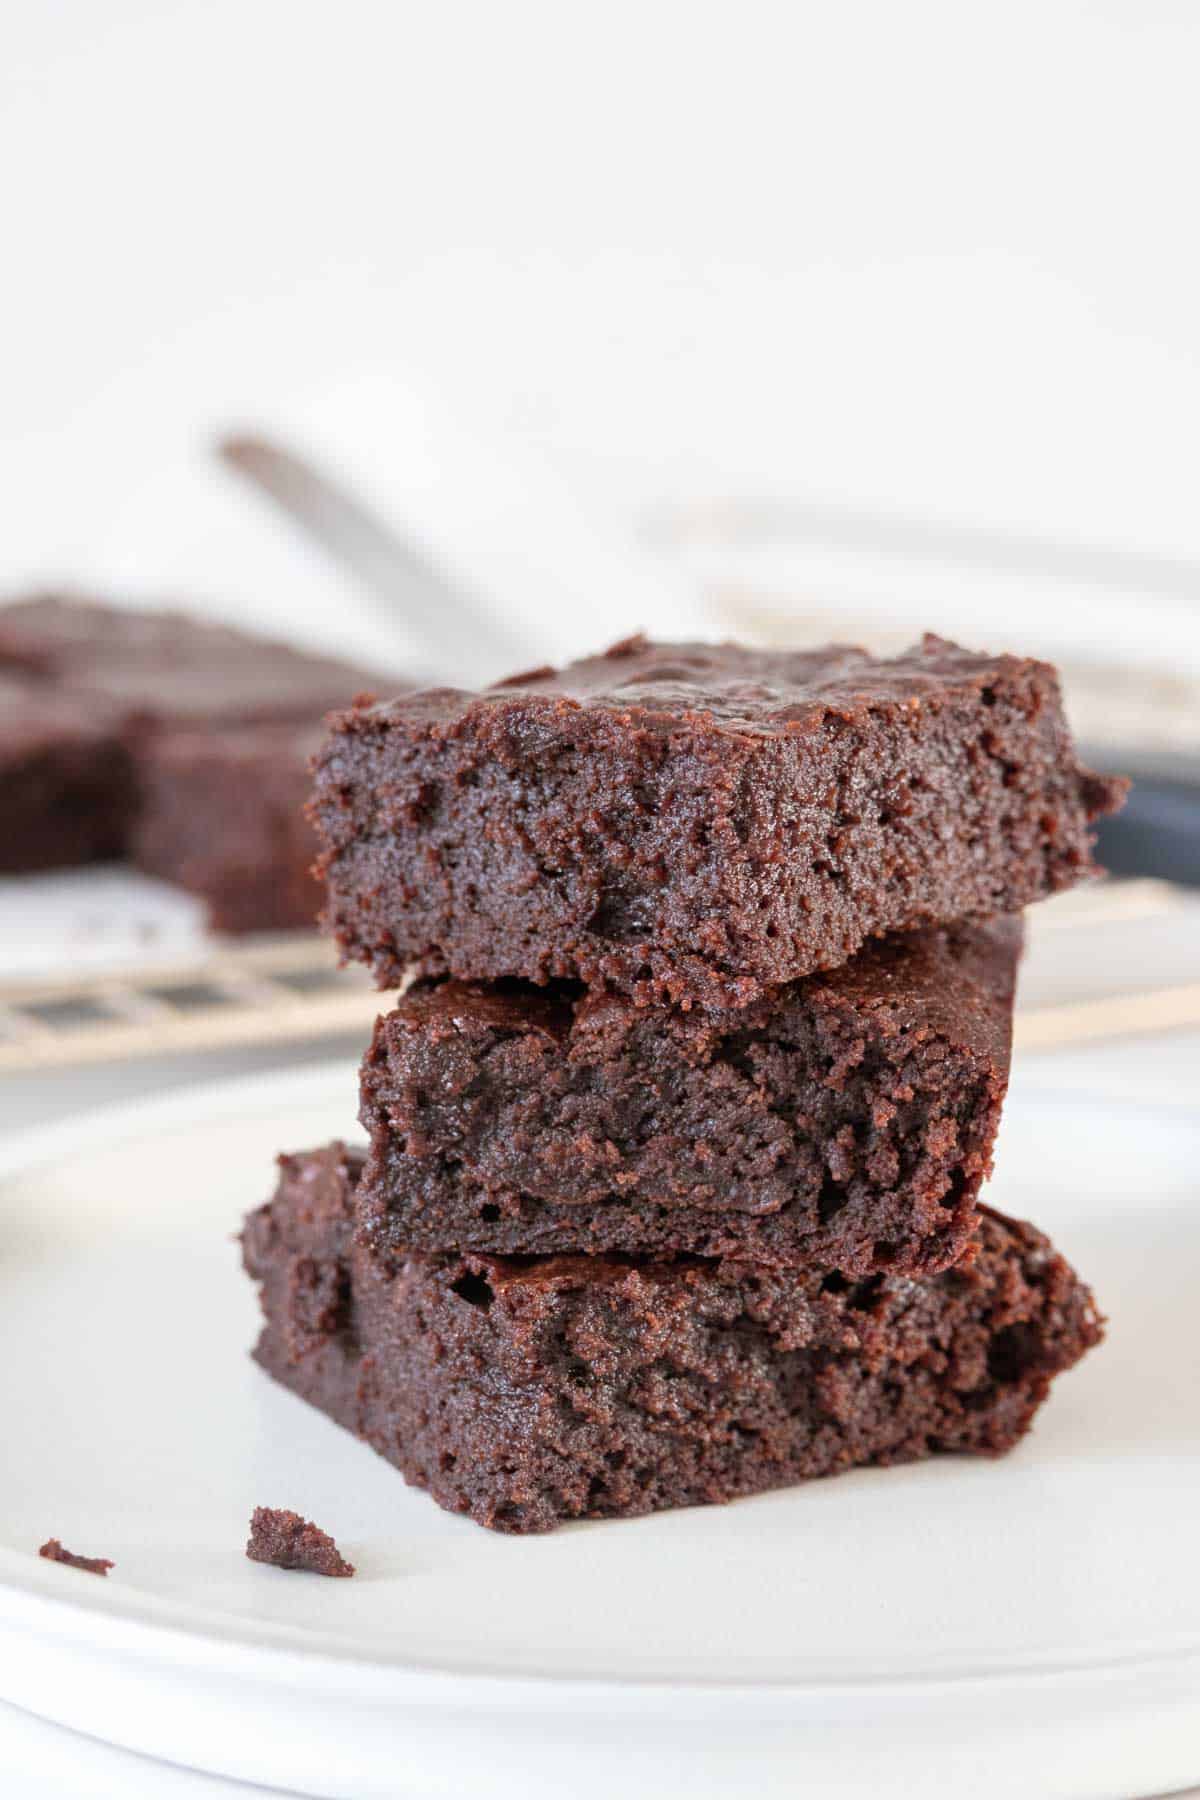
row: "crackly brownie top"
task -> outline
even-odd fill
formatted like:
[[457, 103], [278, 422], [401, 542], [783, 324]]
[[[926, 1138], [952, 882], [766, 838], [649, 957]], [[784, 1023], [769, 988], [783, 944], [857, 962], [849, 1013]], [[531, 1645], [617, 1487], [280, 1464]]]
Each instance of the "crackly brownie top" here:
[[622, 641], [600, 655], [576, 661], [559, 670], [544, 667], [517, 674], [478, 694], [456, 689], [431, 689], [372, 708], [364, 715], [429, 727], [452, 726], [470, 712], [544, 701], [559, 708], [609, 712], [648, 727], [698, 723], [739, 734], [791, 734], [817, 728], [832, 712], [847, 720], [866, 719], [877, 709], [912, 708], [973, 689], [986, 702], [993, 683], [1033, 672], [1056, 694], [1058, 681], [1051, 666], [1026, 659], [973, 653], [929, 634], [921, 643], [892, 658], [878, 658], [857, 647], [832, 645], [810, 650], [754, 649], [730, 643], [657, 643], [639, 635]]
[[[498, 1295], [549, 1294], [580, 1290], [591, 1291], [632, 1280], [660, 1288], [688, 1291], [718, 1272], [723, 1280], [778, 1283], [793, 1292], [798, 1284], [833, 1307], [871, 1308], [885, 1292], [900, 1296], [920, 1291], [924, 1283], [905, 1276], [874, 1274], [859, 1284], [820, 1268], [776, 1270], [730, 1258], [718, 1259], [690, 1254], [502, 1255], [484, 1252], [400, 1252], [375, 1256], [374, 1265], [383, 1276], [400, 1275], [409, 1264], [414, 1271], [437, 1270], [461, 1299], [486, 1310]], [[280, 1155], [281, 1184], [275, 1200], [248, 1216], [243, 1234], [246, 1265], [255, 1276], [281, 1252], [309, 1253], [313, 1246], [348, 1245], [343, 1234], [353, 1222], [355, 1192], [363, 1169], [362, 1152], [339, 1141], [313, 1150]], [[976, 1228], [980, 1264], [1007, 1246], [1016, 1249], [1033, 1275], [1059, 1261], [1048, 1240], [1032, 1226], [981, 1205]], [[973, 1281], [974, 1258], [967, 1256], [957, 1270], [945, 1272], [939, 1279]]]
[[60, 693], [18, 673], [0, 669], [0, 754], [30, 754], [62, 742], [75, 742], [81, 737], [98, 738], [106, 727], [111, 729], [112, 715], [109, 709], [72, 694]]
[[323, 741], [323, 726], [310, 719], [298, 721], [272, 721], [264, 723], [231, 725], [217, 736], [202, 726], [189, 724], [164, 733], [153, 744], [149, 752], [152, 764], [162, 768], [187, 767], [198, 761], [214, 760], [223, 767], [238, 764], [249, 774], [261, 763], [277, 763], [307, 771], [310, 762]]
[[0, 608], [0, 666], [21, 670], [57, 688], [109, 703], [128, 720], [219, 721], [312, 718], [349, 703], [360, 690], [392, 689], [398, 684], [338, 659], [308, 653], [222, 625], [200, 621], [179, 613], [131, 611], [75, 599], [44, 595]]
[[221, 627], [196, 624], [173, 612], [143, 612], [110, 607], [97, 602], [46, 594], [11, 603], [0, 610], [0, 656], [6, 663], [21, 665], [42, 678], [65, 677], [87, 669], [99, 658], [168, 659], [180, 643], [182, 630], [205, 639], [209, 654], [230, 653], [238, 634]]
[[[867, 1310], [888, 1296], [902, 1298], [928, 1287], [931, 1279], [876, 1272], [859, 1282], [819, 1267], [771, 1268], [734, 1257], [716, 1258], [689, 1254], [653, 1256], [607, 1252], [597, 1255], [501, 1255], [484, 1252], [414, 1252], [379, 1258], [379, 1266], [402, 1270], [407, 1262], [419, 1270], [437, 1269], [457, 1295], [485, 1311], [499, 1295], [590, 1292], [631, 1281], [682, 1295], [702, 1290], [716, 1278], [723, 1282], [774, 1285], [793, 1295], [803, 1291], [835, 1310]], [[1007, 1248], [1017, 1250], [1034, 1273], [1058, 1260], [1051, 1244], [1035, 1227], [985, 1206], [978, 1207], [974, 1254], [933, 1280], [970, 1283], [978, 1276], [976, 1267]]]
[[[1007, 1066], [1015, 973], [1023, 939], [1023, 924], [1019, 917], [910, 932], [870, 941], [842, 967], [816, 973], [772, 990], [758, 1001], [733, 1011], [709, 1008], [664, 1014], [661, 1029], [674, 1039], [691, 1039], [698, 1048], [728, 1031], [769, 1030], [773, 1023], [786, 1032], [794, 1007], [826, 1007], [851, 1010], [887, 1038], [902, 1033], [935, 1034], [989, 1054], [998, 1066]], [[397, 1027], [453, 1031], [466, 1025], [503, 1034], [542, 1036], [560, 1045], [584, 1033], [616, 1043], [623, 1029], [644, 1020], [646, 1012], [624, 996], [603, 991], [588, 993], [569, 983], [537, 988], [521, 981], [475, 982], [420, 982], [407, 993], [392, 1017]]]
[[[316, 1149], [279, 1154], [280, 1183], [277, 1200], [286, 1200], [284, 1207], [272, 1202], [248, 1215], [242, 1236], [249, 1263], [261, 1263], [281, 1246], [292, 1252], [308, 1248], [311, 1242], [332, 1242], [353, 1220], [355, 1195], [365, 1162], [362, 1150], [337, 1140]], [[654, 1263], [635, 1256], [471, 1256], [462, 1260], [452, 1253], [445, 1259], [448, 1264], [462, 1261], [496, 1289], [512, 1286], [574, 1286], [585, 1280], [618, 1281], [633, 1269], [681, 1271], [684, 1266], [700, 1265], [695, 1256]], [[423, 1266], [431, 1261], [427, 1254], [418, 1253], [417, 1261]]]

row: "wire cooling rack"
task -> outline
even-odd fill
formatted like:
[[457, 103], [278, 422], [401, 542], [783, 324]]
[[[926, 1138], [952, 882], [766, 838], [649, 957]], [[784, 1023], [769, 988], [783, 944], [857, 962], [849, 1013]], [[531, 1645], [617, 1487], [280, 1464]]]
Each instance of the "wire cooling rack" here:
[[365, 1034], [384, 1001], [361, 969], [337, 969], [329, 945], [313, 933], [298, 933], [252, 940], [174, 965], [157, 962], [142, 971], [123, 968], [119, 974], [90, 976], [77, 980], [19, 982], [0, 985], [0, 1071], [37, 1069], [171, 1053], [302, 1041], [360, 1029]]
[[[311, 932], [241, 941], [179, 962], [67, 980], [10, 981], [0, 985], [0, 1071], [27, 1071], [182, 1052], [301, 1042], [350, 1032], [365, 1037], [377, 1013], [391, 1001], [374, 990], [364, 970], [336, 967], [330, 945]], [[1131, 1034], [1200, 1025], [1200, 905], [1180, 891], [1156, 881], [1111, 883], [1060, 897], [1030, 913], [1034, 950], [1027, 963], [1026, 994], [1015, 1025], [1018, 1048], [1029, 1050]], [[1149, 986], [1135, 984], [1146, 965], [1146, 949], [1174, 922], [1195, 942], [1194, 980]], [[1087, 971], [1089, 992], [1073, 994], [1057, 973], [1067, 961]], [[1137, 932], [1136, 953], [1111, 949], [1113, 927]]]

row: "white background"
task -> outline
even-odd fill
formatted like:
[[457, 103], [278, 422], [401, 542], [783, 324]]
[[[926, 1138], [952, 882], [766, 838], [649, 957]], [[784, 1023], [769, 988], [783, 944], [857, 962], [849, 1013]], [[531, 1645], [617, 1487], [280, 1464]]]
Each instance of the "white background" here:
[[0, 162], [4, 185], [0, 584], [53, 573], [179, 592], [325, 640], [355, 637], [337, 582], [308, 564], [204, 458], [211, 431], [234, 420], [292, 425], [387, 495], [397, 394], [416, 381], [460, 422], [554, 464], [605, 530], [624, 531], [652, 505], [750, 493], [850, 504], [926, 521], [984, 525], [1153, 556], [1192, 599], [1200, 592], [1200, 255], [1196, 225], [1200, 11], [1185, 0], [719, 4], [338, 0], [8, 0], [0, 75]]
[[[661, 510], [749, 495], [982, 529], [1143, 558], [1133, 624], [1181, 658], [1195, 650], [1200, 589], [1200, 248], [1198, 244], [1200, 9], [1184, 0], [758, 3], [492, 0], [7, 0], [0, 21], [0, 588], [60, 576], [144, 599], [162, 592], [314, 641], [376, 651], [375, 628], [346, 581], [307, 554], [211, 464], [211, 436], [229, 423], [266, 424], [300, 437], [443, 554], [481, 555], [489, 457], [550, 472], [614, 544]], [[114, 1792], [113, 1760], [29, 1724], [0, 1734], [31, 1795]], [[566, 650], [577, 631], [549, 602], [570, 542], [538, 544], [525, 515], [510, 525], [531, 558], [526, 580], [503, 578], [533, 637]], [[423, 518], [411, 481], [429, 422], [429, 445], [482, 443], [472, 492], [450, 453], [432, 518]], [[1082, 647], [1130, 651], [1111, 612], [1081, 605], [1063, 627]], [[639, 621], [613, 592], [602, 624], [587, 639], [615, 636]], [[144, 1768], [122, 1776], [129, 1792], [176, 1791]], [[980, 631], [999, 644], [1006, 613], [998, 601]]]

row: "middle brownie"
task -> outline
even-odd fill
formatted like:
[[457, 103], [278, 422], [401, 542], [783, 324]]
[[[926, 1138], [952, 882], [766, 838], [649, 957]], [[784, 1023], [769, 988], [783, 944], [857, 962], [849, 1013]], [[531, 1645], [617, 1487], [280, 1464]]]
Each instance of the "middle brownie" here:
[[977, 1192], [987, 1173], [1008, 1077], [1020, 922], [932, 929], [874, 942], [843, 967], [787, 985], [737, 1013], [671, 1012], [636, 1007], [619, 998], [512, 984], [421, 984], [379, 1021], [361, 1072], [361, 1115], [372, 1145], [359, 1191], [360, 1234], [373, 1247], [516, 1254], [671, 1252], [827, 1267], [859, 1278], [880, 1269], [925, 1275], [951, 1266], [972, 1240]]

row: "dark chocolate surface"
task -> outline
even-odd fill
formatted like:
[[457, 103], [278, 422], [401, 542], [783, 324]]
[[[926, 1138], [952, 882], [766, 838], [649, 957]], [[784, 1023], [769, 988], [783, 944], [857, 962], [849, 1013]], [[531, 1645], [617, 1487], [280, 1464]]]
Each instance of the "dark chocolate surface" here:
[[113, 716], [106, 708], [70, 695], [45, 691], [41, 684], [12, 670], [0, 672], [0, 874], [69, 866], [117, 857], [125, 849], [135, 804], [135, 781], [131, 759], [115, 733]]
[[246, 1551], [247, 1558], [283, 1569], [302, 1571], [329, 1577], [346, 1578], [355, 1575], [355, 1567], [343, 1558], [330, 1535], [294, 1511], [259, 1506], [254, 1509]]
[[1123, 787], [1079, 767], [1065, 722], [1055, 671], [1031, 659], [981, 656], [931, 637], [903, 656], [883, 661], [844, 646], [800, 653], [633, 640], [559, 672], [539, 670], [478, 694], [435, 689], [337, 715], [318, 763], [313, 814], [323, 841], [328, 925], [344, 954], [367, 962], [381, 985], [397, 984], [406, 968], [468, 980], [572, 980], [629, 993], [638, 1000], [717, 1008], [749, 1004], [767, 988], [846, 961], [869, 936], [1009, 912], [1092, 874], [1089, 821], [1118, 804]]
[[0, 663], [22, 667], [65, 690], [103, 702], [133, 730], [202, 722], [209, 726], [283, 720], [316, 722], [329, 710], [345, 705], [364, 688], [380, 692], [380, 679], [354, 665], [175, 612], [132, 611], [74, 599], [46, 595], [0, 608]]
[[5, 777], [0, 822], [0, 872], [29, 871], [121, 857], [206, 899], [214, 928], [236, 932], [310, 925], [321, 894], [309, 871], [317, 848], [303, 811], [309, 788], [307, 761], [318, 741], [323, 714], [369, 689], [387, 691], [398, 684], [352, 665], [174, 613], [136, 612], [47, 595], [0, 608], [0, 773]]
[[974, 1232], [977, 1191], [987, 1174], [1008, 1076], [1019, 922], [1008, 920], [874, 941], [838, 971], [812, 975], [734, 1013], [657, 1011], [618, 997], [515, 985], [419, 984], [379, 1021], [361, 1070], [361, 1119], [372, 1140], [359, 1201], [365, 1239], [376, 1247], [549, 1254], [565, 1251], [688, 1252], [840, 1269], [849, 1274], [935, 1272], [961, 1256]]
[[242, 726], [217, 732], [197, 729], [163, 731], [147, 741], [140, 749], [141, 797], [131, 850], [138, 867], [202, 897], [207, 903], [212, 928], [231, 933], [312, 927], [318, 914], [322, 892], [311, 871], [318, 845], [304, 810], [310, 785], [309, 762], [321, 739], [320, 727], [308, 723]]
[[1090, 1293], [1041, 1233], [984, 1210], [974, 1257], [925, 1281], [880, 1274], [864, 1282], [731, 1261], [564, 1257], [515, 1259], [446, 1255], [374, 1256], [354, 1240], [354, 1191], [361, 1160], [338, 1145], [321, 1151], [282, 1158], [277, 1197], [248, 1218], [242, 1240], [246, 1267], [261, 1288], [266, 1323], [255, 1354], [268, 1373], [359, 1435], [443, 1506], [500, 1531], [541, 1531], [570, 1519], [628, 1516], [667, 1507], [725, 1500], [866, 1464], [897, 1463], [941, 1452], [1002, 1453], [1023, 1436], [1055, 1377], [1101, 1338], [1101, 1323]]

